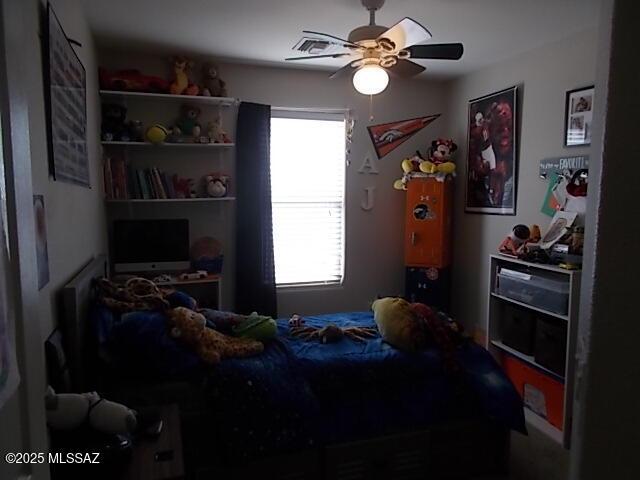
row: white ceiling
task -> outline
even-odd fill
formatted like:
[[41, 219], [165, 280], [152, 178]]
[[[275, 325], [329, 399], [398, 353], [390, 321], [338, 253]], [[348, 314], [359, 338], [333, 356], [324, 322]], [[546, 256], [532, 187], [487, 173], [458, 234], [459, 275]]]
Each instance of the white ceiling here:
[[[325, 32], [345, 38], [350, 30], [368, 22], [368, 14], [357, 0], [83, 0], [91, 27], [96, 36], [99, 47], [111, 47], [168, 53], [181, 52], [210, 55], [217, 58], [247, 63], [283, 64], [283, 58], [293, 55], [291, 48], [301, 36], [302, 29]], [[388, 0], [377, 16], [377, 24], [390, 26], [407, 15], [426, 25], [433, 35], [432, 42], [463, 42], [466, 52], [460, 61], [419, 61], [428, 68], [422, 77], [443, 78], [464, 74], [596, 26], [600, 0]], [[302, 68], [335, 69], [344, 64], [339, 58], [294, 65]]]

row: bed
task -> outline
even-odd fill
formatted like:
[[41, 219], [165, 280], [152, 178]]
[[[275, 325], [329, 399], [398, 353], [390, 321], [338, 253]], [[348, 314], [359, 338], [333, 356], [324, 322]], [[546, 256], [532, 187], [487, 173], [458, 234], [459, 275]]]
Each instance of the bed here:
[[[404, 354], [376, 338], [362, 344], [345, 339], [330, 346], [289, 337], [286, 321], [278, 320], [278, 338], [267, 345], [262, 355], [244, 359], [228, 359], [215, 368], [205, 368], [193, 354], [163, 336], [160, 318], [132, 314], [124, 320], [108, 318], [109, 312], [95, 310], [91, 298], [91, 280], [104, 274], [104, 258], [95, 259], [65, 289], [65, 331], [70, 337], [72, 374], [78, 389], [97, 388], [114, 399], [136, 406], [177, 402], [181, 411], [185, 460], [191, 478], [245, 478], [259, 474], [261, 478], [294, 479], [437, 478], [461, 478], [503, 471], [508, 450], [509, 429], [525, 431], [521, 400], [486, 350], [470, 342], [459, 348], [455, 357], [462, 367], [457, 375], [445, 371], [438, 351], [432, 348], [415, 355]], [[349, 312], [307, 318], [308, 324], [319, 326], [332, 322], [341, 326], [374, 326], [371, 312]], [[103, 331], [108, 322], [120, 322], [116, 333]], [[96, 322], [103, 329], [96, 336]]]

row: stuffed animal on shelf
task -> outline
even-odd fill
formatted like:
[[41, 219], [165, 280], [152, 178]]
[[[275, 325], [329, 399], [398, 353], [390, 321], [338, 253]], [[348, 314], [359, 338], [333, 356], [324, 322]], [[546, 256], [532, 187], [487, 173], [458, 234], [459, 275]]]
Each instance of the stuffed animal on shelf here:
[[455, 175], [456, 166], [451, 159], [451, 154], [457, 150], [457, 145], [450, 139], [444, 139], [440, 138], [433, 141], [431, 146], [429, 160], [421, 163], [419, 167], [423, 173], [432, 174], [436, 174], [436, 179], [443, 181], [447, 175]]
[[122, 141], [126, 133], [126, 117], [127, 109], [125, 106], [117, 104], [102, 104], [102, 113], [101, 136], [103, 141]]
[[166, 140], [170, 133], [167, 128], [160, 124], [154, 124], [147, 129], [145, 133], [145, 137], [150, 143], [157, 144], [161, 144]]
[[122, 136], [122, 141], [137, 142], [143, 142], [145, 137], [144, 132], [144, 128], [141, 120], [130, 120], [126, 122], [125, 128], [125, 132]]
[[231, 140], [227, 134], [222, 127], [221, 117], [219, 115], [215, 120], [208, 122], [207, 127], [207, 133], [210, 142], [215, 143], [231, 143]]
[[[523, 248], [531, 237], [531, 230], [525, 225], [520, 224], [516, 225], [502, 242], [498, 248], [498, 252], [516, 257], [523, 253]], [[540, 228], [537, 228], [538, 240], [540, 240]], [[533, 226], [537, 227], [537, 225]]]
[[172, 59], [174, 79], [169, 88], [170, 93], [176, 95], [197, 95], [199, 91], [199, 87], [196, 85], [190, 82], [188, 74], [189, 70], [193, 67], [193, 63], [183, 56], [179, 56]]
[[72, 430], [81, 426], [86, 422], [96, 431], [109, 434], [126, 434], [134, 431], [137, 424], [136, 413], [124, 405], [103, 399], [95, 392], [91, 392], [79, 394], [71, 393], [56, 394], [52, 388], [48, 387], [45, 397], [45, 405], [47, 424], [52, 428], [58, 430]]
[[203, 80], [203, 87], [201, 93], [203, 96], [224, 97], [229, 96], [226, 88], [226, 84], [220, 77], [218, 68], [216, 64], [211, 62], [203, 64], [202, 68]]
[[193, 179], [180, 177], [174, 174], [172, 178], [174, 189], [176, 194], [176, 198], [197, 198], [197, 191]]
[[193, 141], [200, 136], [201, 131], [201, 127], [198, 122], [198, 118], [201, 112], [199, 108], [191, 105], [183, 105], [181, 108], [181, 113], [173, 128], [172, 132], [174, 136], [184, 139], [185, 137]]
[[263, 344], [255, 340], [247, 338], [238, 338], [230, 337], [207, 327], [205, 317], [201, 314], [183, 307], [178, 307], [168, 312], [168, 323], [172, 337], [194, 351], [205, 364], [215, 365], [225, 358], [238, 358], [256, 355], [264, 350]]
[[209, 197], [218, 198], [224, 197], [227, 195], [228, 187], [228, 183], [229, 177], [224, 175], [214, 174], [208, 174], [204, 178], [205, 189]]
[[407, 352], [415, 352], [424, 348], [427, 343], [427, 338], [423, 326], [407, 301], [398, 297], [386, 297], [375, 300], [372, 305], [372, 309], [374, 313], [374, 320], [383, 339], [394, 347]]

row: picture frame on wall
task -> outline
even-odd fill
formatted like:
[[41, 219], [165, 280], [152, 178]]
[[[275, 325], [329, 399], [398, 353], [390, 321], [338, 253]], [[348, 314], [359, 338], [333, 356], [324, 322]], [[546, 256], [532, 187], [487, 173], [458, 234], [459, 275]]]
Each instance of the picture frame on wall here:
[[593, 113], [594, 85], [573, 90], [566, 92], [565, 117], [564, 147], [582, 146], [587, 146], [591, 144], [591, 136]]
[[466, 191], [465, 212], [504, 215], [516, 215], [517, 178], [517, 85], [509, 88], [468, 101], [468, 127], [466, 173]]
[[63, 181], [90, 188], [90, 178], [87, 139], [86, 72], [50, 3], [47, 3], [43, 53], [44, 67], [49, 161], [50, 173], [55, 181]]

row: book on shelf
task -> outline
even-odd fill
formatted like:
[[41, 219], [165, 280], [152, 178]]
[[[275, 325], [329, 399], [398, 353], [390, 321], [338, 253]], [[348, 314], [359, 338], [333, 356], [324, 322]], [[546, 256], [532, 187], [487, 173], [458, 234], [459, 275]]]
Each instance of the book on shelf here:
[[111, 162], [111, 158], [107, 156], [104, 159], [104, 173], [103, 177], [104, 183], [104, 189], [106, 198], [111, 199], [113, 198], [113, 186], [112, 175]]
[[138, 169], [128, 164], [122, 159], [110, 157], [105, 157], [104, 164], [104, 186], [106, 198], [110, 200], [149, 199], [171, 199], [177, 197], [173, 176], [155, 167], [144, 169]]

